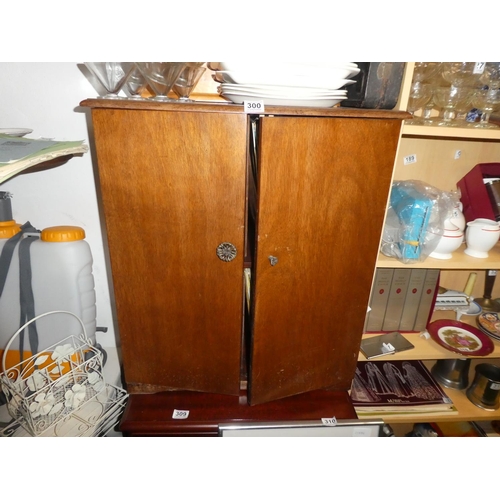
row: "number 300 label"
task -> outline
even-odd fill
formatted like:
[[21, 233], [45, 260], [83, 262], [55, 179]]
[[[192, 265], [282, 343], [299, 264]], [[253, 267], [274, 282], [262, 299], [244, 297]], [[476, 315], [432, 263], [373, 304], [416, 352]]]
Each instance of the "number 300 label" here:
[[260, 113], [264, 112], [264, 105], [263, 101], [244, 101], [243, 106], [244, 104], [244, 109], [245, 113], [249, 113], [253, 114]]

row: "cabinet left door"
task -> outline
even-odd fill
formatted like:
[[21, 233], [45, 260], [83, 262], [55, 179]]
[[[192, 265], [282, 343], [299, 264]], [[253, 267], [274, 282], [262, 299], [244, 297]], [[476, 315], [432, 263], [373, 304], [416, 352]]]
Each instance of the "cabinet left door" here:
[[[189, 390], [237, 395], [239, 391], [242, 335], [247, 121], [246, 115], [189, 111], [121, 109], [92, 109], [102, 203], [105, 219], [125, 377], [129, 392], [156, 392], [162, 390]], [[232, 261], [221, 260], [216, 250], [223, 243], [237, 251]]]

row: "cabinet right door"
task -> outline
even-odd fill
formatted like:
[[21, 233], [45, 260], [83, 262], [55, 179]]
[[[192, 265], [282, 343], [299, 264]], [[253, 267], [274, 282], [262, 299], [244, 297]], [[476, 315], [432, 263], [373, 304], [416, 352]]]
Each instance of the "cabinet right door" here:
[[268, 116], [259, 119], [256, 256], [253, 269], [252, 318], [248, 401], [253, 405], [317, 389], [349, 390], [354, 375], [384, 218], [401, 123], [400, 119]]

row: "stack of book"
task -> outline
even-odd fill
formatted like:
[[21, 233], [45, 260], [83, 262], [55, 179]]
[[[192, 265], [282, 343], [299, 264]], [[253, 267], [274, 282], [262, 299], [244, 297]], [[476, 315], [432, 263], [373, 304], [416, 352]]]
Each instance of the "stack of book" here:
[[88, 151], [88, 146], [81, 141], [55, 141], [48, 139], [29, 139], [22, 137], [13, 137], [7, 134], [0, 133], [0, 183], [4, 182], [20, 172], [32, 167], [45, 164], [56, 159], [84, 153]]
[[421, 361], [412, 360], [379, 362], [363, 361], [358, 362], [356, 372], [351, 389], [351, 399], [358, 416], [379, 416], [395, 414], [433, 413], [431, 414], [457, 412], [452, 401], [443, 391], [430, 372]]
[[365, 332], [388, 332], [392, 331], [409, 332], [420, 332], [426, 328], [434, 307], [434, 303], [439, 283], [439, 269], [378, 268], [376, 272], [370, 298], [369, 307], [365, 324]]

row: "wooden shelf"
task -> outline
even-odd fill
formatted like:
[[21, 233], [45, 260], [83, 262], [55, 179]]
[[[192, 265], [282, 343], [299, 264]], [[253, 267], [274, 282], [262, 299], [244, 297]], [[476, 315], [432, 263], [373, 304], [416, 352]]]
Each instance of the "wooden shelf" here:
[[[461, 356], [448, 350], [438, 344], [430, 338], [426, 339], [417, 333], [402, 334], [403, 336], [416, 347], [415, 348], [388, 356], [383, 356], [379, 358], [374, 358], [370, 361], [385, 361], [389, 359], [394, 360], [426, 360], [449, 359], [454, 359]], [[494, 345], [494, 351], [487, 356], [481, 356], [480, 359], [487, 360], [489, 363], [491, 359], [500, 358], [500, 342], [491, 339]], [[363, 354], [359, 352], [358, 361], [368, 361]], [[364, 334], [362, 338], [365, 339], [379, 334]]]
[[[390, 359], [397, 360], [420, 360], [425, 361], [441, 359], [454, 359], [461, 356], [460, 355], [446, 349], [438, 344], [431, 338], [427, 339], [423, 337], [418, 333], [403, 333], [402, 335], [416, 347], [413, 349], [390, 355]], [[469, 356], [472, 358], [486, 360], [491, 363], [496, 358], [500, 358], [500, 342], [493, 339], [491, 339], [494, 345], [494, 351], [487, 356]], [[434, 311], [431, 321], [443, 319], [455, 320], [456, 318], [454, 311]], [[463, 315], [459, 320], [470, 325], [476, 327], [476, 316], [469, 316]], [[361, 339], [369, 338], [383, 333], [365, 333]], [[381, 357], [372, 359], [372, 361], [384, 361], [389, 359], [386, 355]], [[360, 352], [358, 356], [358, 361], [366, 361], [365, 356]]]
[[482, 269], [500, 269], [500, 244], [497, 244], [489, 253], [489, 257], [485, 259], [474, 258], [464, 253], [466, 247], [464, 243], [459, 249], [452, 254], [452, 258], [447, 260], [437, 259], [428, 256], [424, 261], [406, 264], [395, 258], [388, 257], [380, 253], [376, 264], [378, 268], [402, 268], [406, 267], [417, 268], [440, 269], [446, 270], [447, 269], [459, 270], [463, 269], [467, 270]]
[[[442, 387], [445, 393], [449, 396], [457, 410], [457, 413], [441, 413], [436, 415], [431, 413], [421, 414], [389, 415], [380, 415], [384, 422], [389, 423], [409, 423], [428, 422], [451, 421], [472, 421], [495, 420], [500, 419], [500, 409], [493, 411], [480, 408], [470, 402], [466, 395], [466, 389], [460, 390], [450, 389]], [[474, 360], [471, 364], [471, 370], [469, 374], [469, 385], [473, 380], [475, 371], [474, 366], [480, 362], [480, 360]], [[361, 419], [373, 419], [374, 415], [366, 416], [357, 416]], [[424, 363], [430, 369], [434, 363], [428, 361]], [[500, 360], [496, 363], [500, 365]]]
[[418, 136], [427, 137], [450, 138], [460, 138], [482, 140], [500, 140], [500, 127], [497, 129], [481, 129], [469, 128], [453, 127], [427, 126], [411, 125], [403, 124], [402, 136]]

